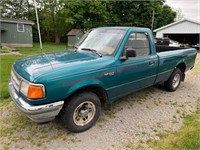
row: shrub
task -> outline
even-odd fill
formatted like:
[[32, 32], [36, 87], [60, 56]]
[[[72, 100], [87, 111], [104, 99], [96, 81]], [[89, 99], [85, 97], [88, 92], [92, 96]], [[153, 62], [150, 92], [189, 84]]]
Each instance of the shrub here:
[[0, 48], [0, 53], [7, 53], [11, 51], [11, 48], [7, 46], [2, 46], [4, 47]]

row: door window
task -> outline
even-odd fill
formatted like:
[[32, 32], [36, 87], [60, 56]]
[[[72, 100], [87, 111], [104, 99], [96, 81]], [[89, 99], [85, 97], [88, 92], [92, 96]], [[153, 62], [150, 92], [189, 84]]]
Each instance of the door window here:
[[129, 37], [125, 46], [125, 51], [129, 49], [137, 51], [136, 52], [136, 57], [141, 57], [148, 56], [150, 53], [150, 49], [149, 44], [148, 37], [146, 33], [131, 33], [129, 36]]

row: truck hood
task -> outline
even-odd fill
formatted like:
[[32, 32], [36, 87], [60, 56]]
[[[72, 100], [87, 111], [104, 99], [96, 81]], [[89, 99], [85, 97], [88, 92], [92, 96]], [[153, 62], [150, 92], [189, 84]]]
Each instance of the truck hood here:
[[[93, 62], [97, 62], [102, 61], [103, 57], [99, 57], [98, 55], [93, 54], [89, 52], [76, 52], [72, 50], [64, 50], [66, 51], [61, 51], [49, 53], [44, 53], [23, 58], [16, 61], [13, 66], [14, 70], [21, 76], [25, 79], [29, 81], [34, 82], [38, 77], [46, 75], [51, 73], [54, 72], [54, 73], [59, 72], [63, 72], [59, 70], [64, 70], [66, 75], [70, 73], [75, 72], [81, 69], [85, 68], [80, 66], [85, 66], [84, 64], [88, 64], [86, 66], [87, 66]], [[95, 68], [97, 66], [93, 65], [89, 65], [91, 70], [91, 67]]]

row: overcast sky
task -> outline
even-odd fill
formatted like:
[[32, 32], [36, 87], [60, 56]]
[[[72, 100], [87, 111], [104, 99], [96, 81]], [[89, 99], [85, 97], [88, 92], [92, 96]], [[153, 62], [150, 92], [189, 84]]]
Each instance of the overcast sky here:
[[175, 10], [179, 9], [180, 8], [184, 18], [186, 18], [198, 21], [199, 23], [200, 21], [200, 0], [165, 0], [167, 4], [173, 8]]

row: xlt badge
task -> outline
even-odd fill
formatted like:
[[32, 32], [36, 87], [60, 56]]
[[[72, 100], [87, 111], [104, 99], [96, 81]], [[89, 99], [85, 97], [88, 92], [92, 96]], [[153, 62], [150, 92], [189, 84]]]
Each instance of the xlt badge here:
[[110, 76], [114, 75], [114, 71], [110, 72], [108, 72], [104, 73], [104, 76]]

